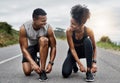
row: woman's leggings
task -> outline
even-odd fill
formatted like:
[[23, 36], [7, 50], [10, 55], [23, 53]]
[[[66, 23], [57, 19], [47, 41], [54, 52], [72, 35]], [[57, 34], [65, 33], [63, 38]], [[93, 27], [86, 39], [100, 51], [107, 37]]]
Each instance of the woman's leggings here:
[[[83, 42], [83, 46], [76, 48], [75, 49], [77, 53], [79, 58], [86, 58], [87, 64], [87, 68], [91, 68], [92, 67], [92, 63], [93, 49], [91, 41], [89, 38], [85, 38]], [[72, 72], [73, 67], [76, 63], [76, 62], [70, 50], [70, 48], [67, 55], [67, 56], [63, 64], [62, 69], [62, 74], [64, 78], [65, 76], [65, 78], [69, 77]]]

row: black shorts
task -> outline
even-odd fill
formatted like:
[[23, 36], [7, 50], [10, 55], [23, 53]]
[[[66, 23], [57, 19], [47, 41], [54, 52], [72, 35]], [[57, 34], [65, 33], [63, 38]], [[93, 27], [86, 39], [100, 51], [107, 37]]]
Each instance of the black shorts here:
[[[39, 52], [39, 49], [38, 44], [36, 45], [27, 47], [29, 48], [27, 49], [31, 56], [34, 61], [36, 60], [37, 56], [37, 52]], [[25, 58], [24, 54], [23, 56], [22, 63], [27, 62], [29, 61]]]

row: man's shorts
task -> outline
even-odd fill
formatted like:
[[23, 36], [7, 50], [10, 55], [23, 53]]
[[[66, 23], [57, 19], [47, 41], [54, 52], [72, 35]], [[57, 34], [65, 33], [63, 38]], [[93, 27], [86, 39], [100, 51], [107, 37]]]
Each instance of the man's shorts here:
[[[38, 44], [36, 45], [27, 47], [29, 48], [27, 49], [31, 56], [34, 61], [36, 60], [37, 56], [37, 52], [39, 52], [39, 49]], [[29, 61], [25, 58], [24, 54], [23, 56], [22, 63], [27, 62]]]

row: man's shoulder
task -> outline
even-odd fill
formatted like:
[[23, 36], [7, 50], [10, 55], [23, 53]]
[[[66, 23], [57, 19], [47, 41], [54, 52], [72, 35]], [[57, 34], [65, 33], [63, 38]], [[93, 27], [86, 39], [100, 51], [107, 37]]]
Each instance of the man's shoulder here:
[[32, 25], [33, 21], [31, 20], [27, 21], [23, 24], [23, 25], [25, 29], [28, 29], [32, 27]]
[[27, 21], [22, 25], [28, 25], [32, 24], [33, 21], [31, 20]]
[[47, 32], [53, 30], [53, 28], [48, 22], [45, 26], [45, 28]]
[[51, 26], [48, 22], [45, 26], [45, 28], [47, 28], [51, 27]]

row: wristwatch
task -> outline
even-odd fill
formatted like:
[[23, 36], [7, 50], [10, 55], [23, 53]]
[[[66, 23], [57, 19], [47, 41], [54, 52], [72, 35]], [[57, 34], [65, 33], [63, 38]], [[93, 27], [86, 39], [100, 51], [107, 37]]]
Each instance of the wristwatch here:
[[49, 64], [54, 65], [54, 62], [50, 61], [49, 60]]
[[97, 62], [94, 58], [92, 61], [93, 63], [97, 63]]

